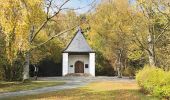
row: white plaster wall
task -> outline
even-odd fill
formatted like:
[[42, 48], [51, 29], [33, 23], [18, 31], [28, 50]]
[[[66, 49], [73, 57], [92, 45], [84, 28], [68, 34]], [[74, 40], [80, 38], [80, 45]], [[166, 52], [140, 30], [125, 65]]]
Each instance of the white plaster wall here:
[[95, 53], [90, 53], [89, 56], [89, 69], [90, 67], [89, 71], [92, 76], [95, 76]]
[[68, 53], [64, 53], [62, 54], [63, 58], [62, 65], [63, 65], [62, 74], [62, 76], [66, 76], [64, 75], [68, 74]]
[[[89, 64], [89, 55], [69, 55], [68, 60], [69, 58], [68, 66], [69, 64], [68, 69], [68, 73], [75, 73], [75, 62], [78, 61], [82, 61], [84, 64], [84, 73], [89, 73], [89, 68], [85, 68], [85, 64]], [[73, 67], [70, 67], [70, 65], [73, 65]], [[90, 67], [90, 66], [89, 65], [89, 67]]]

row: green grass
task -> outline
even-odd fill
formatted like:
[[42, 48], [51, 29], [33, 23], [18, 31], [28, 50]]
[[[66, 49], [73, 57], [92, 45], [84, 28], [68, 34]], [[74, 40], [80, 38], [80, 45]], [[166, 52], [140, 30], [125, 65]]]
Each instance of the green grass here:
[[7, 92], [11, 92], [25, 90], [37, 89], [38, 88], [52, 86], [60, 85], [64, 84], [64, 82], [60, 82], [50, 81], [33, 81], [24, 83], [22, 82], [2, 82], [1, 80], [0, 85], [0, 93]]
[[139, 90], [140, 90], [136, 83], [134, 82], [130, 83], [124, 82], [116, 82], [106, 81], [104, 82], [97, 82], [91, 83], [88, 85], [80, 88], [74, 89], [66, 90], [55, 92], [46, 93], [37, 95], [24, 96], [20, 97], [15, 97], [9, 98], [6, 100], [159, 100], [158, 98], [148, 95], [146, 95], [140, 92]]

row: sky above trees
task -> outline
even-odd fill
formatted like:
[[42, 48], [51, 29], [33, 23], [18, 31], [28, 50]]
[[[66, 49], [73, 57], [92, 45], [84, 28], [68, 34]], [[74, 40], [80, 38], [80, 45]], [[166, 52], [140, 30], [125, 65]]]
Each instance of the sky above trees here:
[[[98, 4], [102, 1], [100, 0], [70, 0], [66, 5], [65, 4], [63, 8], [78, 9], [74, 11], [78, 14], [82, 14], [86, 13], [90, 10], [94, 10], [90, 8], [92, 8], [92, 5], [90, 4]], [[54, 2], [58, 5], [62, 4], [63, 2], [63, 0], [57, 0]]]

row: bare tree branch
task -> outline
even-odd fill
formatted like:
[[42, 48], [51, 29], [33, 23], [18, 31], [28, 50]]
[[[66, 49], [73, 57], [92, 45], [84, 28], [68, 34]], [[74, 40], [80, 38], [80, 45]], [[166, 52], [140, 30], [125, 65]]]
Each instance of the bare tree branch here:
[[71, 0], [66, 0], [59, 8], [57, 12], [53, 15], [47, 19], [51, 19], [60, 13], [61, 9], [62, 10], [64, 9], [62, 8], [66, 3], [70, 1]]
[[136, 39], [139, 44], [139, 46], [135, 41], [134, 39], [134, 42], [135, 44], [145, 50], [149, 53], [151, 53], [149, 49], [144, 46], [138, 37], [136, 33], [134, 33]]
[[41, 43], [37, 45], [33, 48], [30, 49], [30, 51], [34, 50], [34, 49], [39, 47], [45, 44], [51, 40], [52, 40], [57, 37], [61, 36], [61, 35], [74, 29], [80, 25], [77, 25], [71, 28], [61, 32], [51, 37], [47, 40], [42, 43]]
[[166, 31], [166, 30], [170, 25], [170, 21], [169, 21], [162, 31], [157, 37], [154, 42], [154, 43], [158, 43], [157, 42], [160, 38]]
[[49, 16], [49, 13], [53, 0], [47, 0], [49, 3], [47, 7], [47, 20]]
[[82, 7], [74, 8], [61, 8], [64, 10], [78, 10], [83, 9], [89, 6], [92, 6], [96, 1], [97, 0], [93, 0], [92, 2]]
[[149, 18], [144, 9], [145, 9], [143, 4], [141, 3], [140, 2], [139, 6], [141, 9], [144, 16], [148, 19], [149, 19]]
[[[50, 17], [49, 16], [46, 20], [39, 28], [34, 34], [34, 35], [31, 40], [31, 42], [34, 40], [38, 33], [42, 30], [49, 20], [53, 18], [54, 17], [59, 14], [62, 9], [62, 8], [66, 3], [70, 1], [71, 0], [66, 0], [59, 8], [59, 9], [55, 14]], [[49, 6], [51, 6], [50, 4]], [[53, 0], [51, 0], [51, 1], [52, 1]], [[48, 15], [47, 14], [47, 16], [48, 16]]]

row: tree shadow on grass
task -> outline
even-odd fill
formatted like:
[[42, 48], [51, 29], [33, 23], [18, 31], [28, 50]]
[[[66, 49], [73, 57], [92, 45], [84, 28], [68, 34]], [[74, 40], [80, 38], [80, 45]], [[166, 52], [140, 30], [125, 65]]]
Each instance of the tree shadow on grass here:
[[18, 82], [0, 82], [0, 88], [5, 88], [11, 86], [21, 84]]

